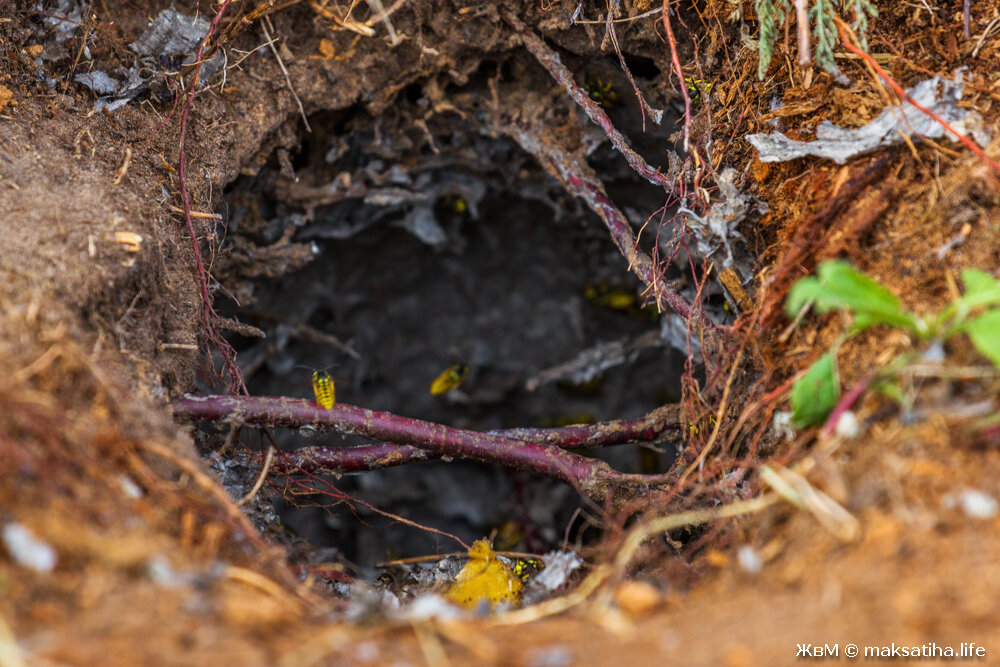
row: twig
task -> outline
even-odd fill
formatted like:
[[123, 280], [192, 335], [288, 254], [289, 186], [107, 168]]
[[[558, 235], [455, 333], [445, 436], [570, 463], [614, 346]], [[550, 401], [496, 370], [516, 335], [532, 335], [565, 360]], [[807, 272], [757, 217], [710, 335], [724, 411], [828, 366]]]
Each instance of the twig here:
[[795, 0], [796, 22], [799, 57], [798, 61], [800, 65], [805, 65], [810, 64], [812, 60], [811, 51], [811, 39], [809, 27], [807, 0]]
[[836, 24], [843, 44], [848, 50], [867, 62], [892, 89], [901, 99], [905, 100], [919, 110], [937, 122], [947, 131], [968, 148], [986, 164], [1000, 175], [1000, 164], [987, 156], [976, 143], [956, 130], [943, 118], [933, 111], [921, 105], [908, 95], [901, 85], [897, 82], [868, 54], [853, 44], [845, 31], [845, 26], [841, 20], [836, 19]]
[[498, 614], [484, 621], [489, 625], [500, 626], [519, 625], [534, 622], [543, 618], [561, 613], [584, 602], [612, 573], [610, 568], [606, 566], [601, 566], [592, 571], [572, 592], [567, 595], [552, 598], [543, 602], [521, 609], [505, 613]]
[[[210, 219], [219, 221], [223, 221], [223, 216], [219, 214], [197, 211], [190, 211], [191, 218], [206, 219]], [[181, 214], [185, 213], [184, 209], [171, 205], [170, 210], [175, 213]]]
[[230, 344], [216, 332], [213, 322], [212, 302], [208, 289], [207, 273], [199, 247], [192, 217], [190, 197], [186, 182], [185, 143], [188, 117], [199, 78], [202, 62], [202, 55], [207, 44], [217, 29], [223, 15], [232, 0], [223, 0], [195, 54], [195, 65], [190, 82], [185, 91], [185, 102], [181, 113], [178, 167], [178, 178], [186, 224], [190, 236], [202, 298], [202, 317], [208, 339], [219, 350], [230, 378], [232, 392], [240, 391], [248, 393], [235, 359], [235, 352]]
[[500, 11], [503, 19], [519, 32], [525, 46], [584, 111], [592, 121], [604, 131], [613, 145], [624, 157], [633, 170], [651, 183], [659, 185], [671, 192], [676, 188], [676, 180], [651, 167], [641, 156], [632, 149], [627, 140], [614, 126], [602, 107], [575, 83], [571, 73], [562, 63], [558, 55], [510, 11], [505, 9]]
[[678, 56], [676, 42], [670, 21], [669, 14], [669, 0], [663, 0], [663, 8], [661, 17], [667, 36], [670, 48], [672, 66], [677, 77], [679, 86], [683, 96], [685, 113], [683, 132], [684, 139], [683, 148], [686, 153], [689, 149], [689, 131], [691, 115], [691, 107], [690, 98]]
[[[664, 279], [662, 272], [648, 255], [638, 248], [637, 240], [628, 221], [607, 195], [601, 182], [585, 162], [576, 158], [556, 143], [555, 139], [550, 137], [540, 138], [536, 133], [511, 119], [508, 123], [496, 126], [498, 130], [510, 136], [524, 149], [536, 157], [544, 168], [555, 176], [568, 191], [584, 200], [604, 221], [616, 245], [624, 257], [629, 260], [629, 268], [650, 288], [661, 311], [671, 310], [688, 321], [695, 312], [708, 330], [714, 329], [714, 324], [700, 308], [695, 308], [674, 286]], [[538, 132], [545, 132], [543, 127]]]
[[275, 449], [273, 446], [268, 446], [267, 451], [261, 471], [254, 485], [248, 493], [235, 504], [242, 506], [252, 499], [264, 484], [273, 461]]
[[613, 470], [605, 462], [576, 455], [555, 447], [456, 428], [345, 404], [337, 404], [326, 410], [307, 400], [281, 397], [190, 396], [173, 402], [175, 415], [191, 419], [212, 421], [233, 420], [249, 425], [299, 428], [305, 426], [419, 447], [439, 455], [460, 457], [530, 471], [571, 485], [590, 498], [602, 501], [619, 493], [647, 493], [652, 489], [669, 484], [674, 478], [669, 475], [630, 475]]
[[613, 13], [609, 11], [606, 17], [606, 31], [610, 38], [615, 51], [618, 57], [621, 68], [633, 89], [640, 106], [643, 124], [642, 128], [645, 133], [646, 119], [646, 113], [648, 112], [652, 118], [655, 125], [660, 125], [663, 117], [663, 109], [654, 109], [646, 100], [639, 89], [621, 51], [612, 18]]
[[676, 514], [666, 516], [640, 524], [629, 533], [618, 552], [615, 559], [616, 570], [621, 573], [625, 572], [643, 542], [653, 536], [686, 526], [699, 524], [725, 517], [731, 517], [756, 512], [766, 508], [778, 501], [780, 495], [771, 493], [758, 496], [749, 500], [735, 502], [716, 508], [690, 510]]
[[[636, 442], [654, 442], [669, 432], [681, 432], [677, 406], [668, 404], [638, 419], [629, 421], [618, 420], [589, 425], [570, 426], [546, 429], [530, 428], [496, 430], [485, 432], [492, 435], [567, 449], [598, 448]], [[382, 443], [347, 448], [309, 447], [286, 452], [273, 468], [278, 471], [302, 470], [308, 472], [322, 471], [340, 473], [360, 472], [438, 459], [442, 456], [418, 447], [388, 443]]]
[[115, 174], [113, 185], [119, 185], [127, 174], [132, 160], [132, 152], [131, 147], [126, 146], [126, 153], [123, 162]]
[[278, 63], [290, 91], [298, 107], [300, 115], [303, 119], [305, 130], [311, 134], [311, 129], [302, 103], [295, 90], [286, 67], [274, 44], [275, 40], [273, 40], [269, 32], [267, 25], [271, 23], [269, 16], [264, 15], [260, 24], [269, 45]]

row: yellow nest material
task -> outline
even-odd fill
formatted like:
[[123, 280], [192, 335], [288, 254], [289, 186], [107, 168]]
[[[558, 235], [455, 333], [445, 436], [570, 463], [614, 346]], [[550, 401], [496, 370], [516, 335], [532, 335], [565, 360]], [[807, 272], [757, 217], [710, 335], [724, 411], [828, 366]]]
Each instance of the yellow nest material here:
[[484, 539], [476, 542], [469, 549], [469, 560], [457, 576], [455, 582], [446, 593], [446, 598], [453, 602], [468, 607], [479, 607], [484, 601], [491, 607], [502, 603], [515, 604], [519, 601], [523, 585], [521, 580], [508, 565], [498, 558], [488, 541]]

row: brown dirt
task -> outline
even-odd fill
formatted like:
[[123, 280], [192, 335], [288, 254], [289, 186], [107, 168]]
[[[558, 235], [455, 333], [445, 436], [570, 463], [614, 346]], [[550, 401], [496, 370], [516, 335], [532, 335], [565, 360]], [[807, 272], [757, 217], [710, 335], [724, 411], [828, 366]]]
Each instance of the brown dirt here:
[[[819, 442], [811, 432], [771, 450], [772, 459], [790, 465], [809, 456], [815, 463], [807, 477], [860, 520], [863, 532], [857, 541], [841, 543], [807, 512], [783, 504], [725, 524], [699, 549], [678, 555], [647, 553], [643, 575], [665, 590], [662, 607], [633, 619], [600, 604], [580, 604], [566, 615], [508, 628], [493, 628], [486, 621], [436, 627], [335, 624], [326, 618], [336, 604], [293, 576], [281, 548], [268, 544], [200, 464], [188, 427], [174, 424], [168, 399], [193, 389], [205, 349], [190, 241], [176, 212], [178, 124], [168, 105], [134, 101], [114, 113], [91, 113], [93, 95], [81, 86], [42, 88], [30, 55], [38, 18], [24, 4], [0, 24], [1, 83], [13, 98], [0, 112], [0, 209], [5, 219], [0, 279], [0, 522], [20, 522], [57, 549], [61, 560], [52, 574], [34, 573], [0, 554], [0, 631], [8, 627], [21, 650], [36, 664], [286, 664], [436, 662], [441, 650], [456, 664], [603, 664], [612, 662], [759, 665], [792, 663], [798, 643], [910, 644], [974, 642], [1000, 652], [999, 518], [977, 520], [946, 504], [947, 497], [971, 487], [1000, 498], [1000, 458], [995, 437], [978, 432], [960, 407], [997, 396], [997, 376], [962, 380], [931, 379], [906, 386], [920, 419], [906, 424], [888, 400], [868, 391], [857, 409], [863, 436]], [[793, 276], [806, 275], [819, 258], [844, 255], [890, 286], [912, 310], [931, 312], [946, 304], [962, 267], [996, 270], [1000, 254], [1000, 190], [979, 160], [950, 144], [892, 149], [885, 173], [818, 234]], [[823, 119], [860, 126], [883, 106], [880, 92], [856, 60], [839, 61], [854, 83], [845, 91], [825, 75], [793, 69], [794, 45], [780, 47], [767, 82], [761, 83], [734, 26], [719, 21], [726, 3], [707, 2], [688, 18], [711, 35], [705, 78], [718, 81], [712, 131], [719, 147], [715, 164], [738, 168], [771, 211], [748, 235], [761, 258], [764, 278], [786, 257], [791, 241], [844, 183], [876, 158], [865, 157], [843, 169], [815, 159], [763, 166], [745, 141], [724, 139], [769, 127], [769, 97], [780, 93], [798, 104], [781, 122], [801, 128]], [[489, 3], [476, 8], [411, 0], [393, 19], [411, 37], [398, 47], [329, 28], [304, 4], [273, 14], [274, 33], [293, 36], [286, 59], [294, 88], [310, 114], [355, 108], [391, 115], [397, 95], [414, 81], [462, 84], [483, 61], [520, 48]], [[216, 211], [223, 187], [301, 141], [297, 108], [273, 56], [250, 58], [227, 72], [226, 84], [196, 97], [187, 138], [193, 209]], [[1000, 41], [989, 37], [973, 59], [971, 50], [996, 11], [988, 1], [973, 2], [973, 41], [961, 38], [961, 2], [954, 1], [932, 16], [915, 4], [884, 7], [871, 42], [875, 52], [902, 53], [890, 59], [889, 72], [905, 84], [967, 64], [973, 79], [962, 106], [980, 110], [996, 137], [986, 154], [1000, 160], [997, 81]], [[751, 365], [770, 376], [767, 392], [812, 361], [844, 331], [840, 317], [807, 318], [786, 340], [781, 316], [757, 338]], [[529, 6], [519, 12], [558, 46], [585, 60], [599, 54], [603, 27], [569, 28], [570, 6]], [[843, 345], [839, 367], [845, 388], [910, 344], [903, 336], [877, 328]], [[99, 11], [92, 57], [110, 63], [164, 4]], [[626, 52], [647, 55], [667, 72], [666, 52], [650, 23], [622, 38]], [[967, 339], [947, 344], [949, 364], [984, 366]], [[755, 303], [778, 305], [792, 278], [756, 288]], [[748, 544], [765, 560], [758, 575], [739, 567], [737, 552]], [[142, 251], [129, 253], [115, 232], [141, 234]], [[938, 249], [968, 224], [966, 241], [938, 259]], [[857, 223], [864, 209], [888, 201], [878, 218]], [[332, 39], [336, 56], [322, 61], [320, 39]], [[251, 50], [258, 42], [244, 33], [230, 47]], [[128, 172], [115, 184], [128, 148], [133, 152]], [[68, 61], [60, 61], [49, 74], [64, 76]], [[213, 240], [213, 225], [203, 224], [198, 233]], [[198, 352], [168, 344], [199, 344]]]

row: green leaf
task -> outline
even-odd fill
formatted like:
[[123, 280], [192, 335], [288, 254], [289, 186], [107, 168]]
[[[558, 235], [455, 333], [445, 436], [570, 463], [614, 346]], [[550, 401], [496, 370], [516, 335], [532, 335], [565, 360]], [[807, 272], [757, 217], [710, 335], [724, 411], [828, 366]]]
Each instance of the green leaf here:
[[994, 278], [987, 272], [976, 269], [967, 269], [962, 272], [962, 279], [966, 288], [965, 295], [954, 304], [965, 313], [977, 307], [1000, 303], [1000, 282]]
[[797, 428], [804, 428], [818, 423], [825, 419], [837, 404], [840, 385], [837, 369], [835, 352], [830, 351], [818, 359], [803, 376], [796, 381], [792, 388], [791, 400], [792, 410], [792, 425]]
[[891, 399], [902, 406], [905, 396], [901, 387], [900, 387], [898, 378], [892, 378], [875, 384], [872, 388], [874, 391]]
[[853, 312], [855, 316], [854, 333], [877, 324], [890, 324], [916, 332], [918, 325], [915, 316], [902, 310], [898, 300], [888, 289], [843, 261], [833, 260], [821, 263], [817, 270], [818, 277], [808, 277], [800, 280], [790, 290], [786, 303], [786, 313], [793, 318], [807, 301], [813, 301], [817, 312], [822, 314], [831, 310], [844, 309]]
[[979, 352], [991, 360], [1000, 369], [1000, 310], [991, 310], [965, 323], [962, 329], [967, 331], [973, 343]]

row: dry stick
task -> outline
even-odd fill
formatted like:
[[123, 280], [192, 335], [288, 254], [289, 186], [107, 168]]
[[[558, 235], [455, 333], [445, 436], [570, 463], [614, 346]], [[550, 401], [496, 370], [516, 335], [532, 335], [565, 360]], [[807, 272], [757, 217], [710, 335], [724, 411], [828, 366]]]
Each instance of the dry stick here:
[[663, 9], [661, 17], [667, 36], [671, 52], [671, 60], [674, 71], [678, 78], [678, 83], [684, 99], [685, 117], [683, 130], [684, 134], [684, 149], [686, 153], [689, 149], [689, 130], [691, 115], [691, 109], [690, 98], [679, 60], [676, 43], [669, 17], [669, 0], [663, 0]]
[[[545, 140], [509, 118], [507, 123], [498, 126], [498, 130], [512, 137], [525, 150], [530, 153], [572, 193], [581, 198], [603, 219], [620, 251], [629, 261], [629, 268], [652, 290], [661, 311], [669, 309], [688, 321], [695, 310], [679, 291], [665, 280], [652, 259], [640, 250], [631, 226], [605, 192], [603, 185], [590, 168], [557, 144], [554, 139]], [[678, 178], [668, 176], [653, 168], [630, 147], [626, 139], [614, 126], [603, 110], [574, 80], [571, 73], [562, 63], [558, 55], [514, 15], [504, 9], [502, 17], [519, 32], [526, 47], [585, 112], [606, 134], [611, 142], [637, 174], [671, 192], [676, 188]], [[697, 313], [703, 325], [709, 330], [714, 329], [714, 325], [703, 311], [698, 308]]]
[[262, 19], [260, 24], [273, 54], [275, 57], [284, 76], [287, 85], [297, 105], [300, 115], [303, 120], [306, 131], [311, 133], [311, 129], [302, 103], [295, 90], [287, 69], [279, 53], [274, 44], [275, 40], [273, 40], [268, 29], [267, 25], [271, 23], [269, 16], [265, 15]]
[[[546, 429], [529, 428], [496, 430], [485, 432], [490, 435], [568, 449], [604, 447], [636, 442], [654, 442], [669, 432], [680, 432], [677, 406], [669, 405], [660, 408], [641, 418], [630, 421], [617, 420], [590, 425], [579, 425]], [[303, 471], [308, 472], [321, 471], [339, 473], [360, 472], [442, 458], [441, 455], [413, 446], [382, 443], [346, 448], [320, 446], [303, 448], [288, 452], [275, 464], [274, 469], [279, 472]]]
[[669, 483], [674, 478], [669, 475], [632, 475], [615, 471], [605, 462], [576, 455], [555, 447], [456, 428], [345, 404], [337, 404], [326, 410], [307, 400], [282, 397], [191, 396], [173, 402], [174, 415], [191, 419], [215, 421], [232, 420], [240, 423], [268, 427], [299, 427], [307, 425], [322, 430], [329, 430], [418, 447], [445, 456], [455, 456], [529, 471], [572, 485], [589, 498], [605, 501], [609, 492], [619, 491], [644, 493]]
[[842, 42], [847, 49], [868, 63], [893, 90], [897, 95], [937, 122], [947, 131], [968, 148], [987, 165], [1000, 175], [1000, 164], [986, 156], [977, 144], [967, 137], [961, 134], [956, 130], [943, 118], [933, 111], [921, 105], [908, 95], [901, 85], [897, 82], [868, 54], [853, 44], [846, 33], [843, 22], [837, 19], [836, 23]]
[[779, 500], [778, 494], [766, 493], [748, 500], [738, 501], [715, 508], [691, 510], [662, 517], [640, 524], [629, 533], [615, 557], [615, 568], [618, 573], [624, 573], [632, 561], [636, 553], [646, 539], [684, 526], [695, 525], [721, 518], [730, 517], [756, 512], [766, 508]]
[[562, 63], [558, 55], [512, 13], [502, 9], [501, 14], [505, 21], [520, 33], [525, 46], [584, 111], [592, 121], [604, 131], [615, 148], [621, 153], [634, 171], [654, 185], [659, 185], [672, 192], [676, 186], [676, 180], [651, 167], [642, 157], [631, 148], [627, 140], [614, 126], [600, 105], [575, 83], [571, 73]]
[[797, 36], [799, 56], [798, 64], [802, 65], [806, 65], [810, 64], [812, 60], [811, 53], [811, 38], [809, 30], [809, 26], [807, 0], [795, 0]]
[[569, 192], [584, 200], [604, 221], [622, 255], [629, 260], [629, 269], [634, 273], [652, 290], [661, 311], [671, 310], [688, 321], [696, 311], [706, 329], [713, 329], [714, 325], [703, 311], [693, 308], [691, 303], [672, 285], [666, 281], [651, 258], [638, 248], [638, 243], [627, 220], [607, 195], [602, 184], [588, 165], [582, 163], [552, 140], [544, 141], [515, 121], [496, 128], [515, 140], [522, 148], [536, 157], [544, 168], [555, 176]]
[[209, 340], [222, 354], [233, 392], [238, 389], [246, 394], [247, 390], [235, 360], [235, 351], [216, 331], [212, 320], [213, 314], [204, 262], [200, 251], [192, 217], [190, 195], [186, 185], [185, 145], [187, 122], [192, 102], [199, 80], [203, 52], [207, 43], [215, 32], [231, 0], [223, 0], [195, 54], [195, 65], [185, 96], [185, 103], [181, 114], [180, 127], [178, 178], [187, 228], [190, 236], [202, 298], [202, 315]]

